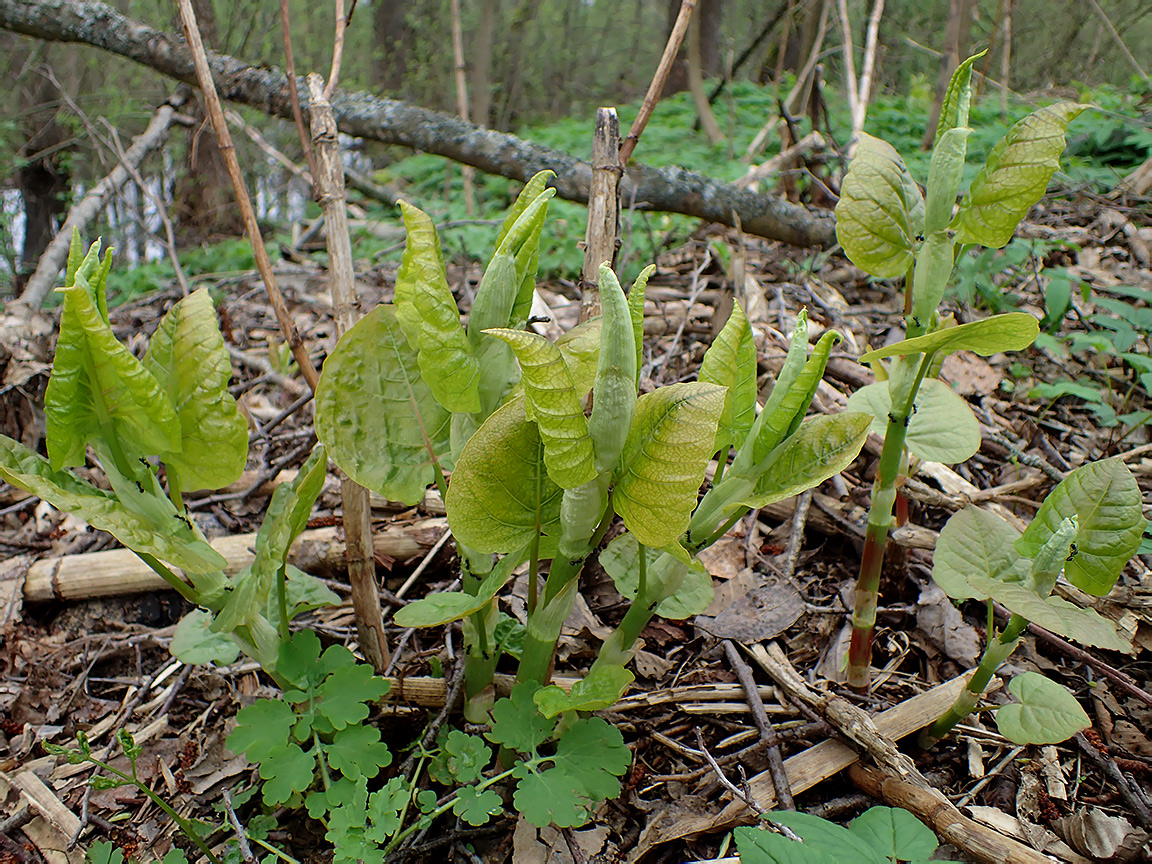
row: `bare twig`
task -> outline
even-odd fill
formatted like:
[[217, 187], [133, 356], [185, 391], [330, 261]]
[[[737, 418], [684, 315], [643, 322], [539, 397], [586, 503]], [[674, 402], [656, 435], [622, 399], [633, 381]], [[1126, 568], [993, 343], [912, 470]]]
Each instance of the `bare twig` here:
[[600, 313], [598, 281], [600, 265], [606, 262], [614, 266], [619, 242], [619, 186], [623, 171], [618, 155], [620, 148], [619, 122], [614, 108], [602, 107], [597, 110], [592, 152], [592, 177], [589, 196], [584, 261], [581, 285], [581, 303], [580, 320], [584, 321]]
[[226, 787], [222, 792], [226, 813], [229, 821], [235, 832], [239, 849], [242, 857], [246, 864], [255, 864], [256, 858], [251, 849], [244, 829], [234, 809], [230, 792]]
[[682, 0], [681, 7], [666, 44], [665, 49], [636, 118], [620, 149], [619, 160], [622, 167], [627, 166], [642, 133], [653, 112], [663, 90], [670, 71], [686, 32], [697, 0]]
[[1152, 81], [1147, 73], [1133, 55], [1123, 40], [1113, 24], [1096, 0], [1089, 0], [1093, 8], [1126, 58], [1136, 71], [1146, 83]]
[[282, 31], [282, 38], [285, 54], [285, 70], [293, 117], [306, 161], [309, 167], [309, 172], [313, 177], [316, 171], [314, 156], [304, 122], [300, 102], [296, 77], [289, 19], [289, 0], [280, 0], [280, 7]]
[[781, 575], [786, 580], [791, 579], [795, 573], [797, 561], [802, 547], [805, 528], [814, 492], [810, 489], [802, 493], [798, 498], [794, 512], [789, 542], [783, 567], [781, 569]]
[[695, 730], [698, 751], [712, 768], [719, 782], [738, 799], [742, 801], [754, 812], [761, 817], [767, 815], [770, 811], [757, 802], [755, 798], [745, 789], [739, 788], [726, 777], [720, 766], [704, 745], [701, 733], [698, 726]]
[[291, 318], [277, 283], [260, 231], [258, 222], [248, 194], [232, 140], [211, 73], [190, 0], [178, 0], [183, 29], [189, 46], [207, 111], [217, 138], [219, 148], [226, 164], [257, 265], [282, 332], [286, 339], [309, 387], [315, 390], [319, 375]]
[[[333, 57], [328, 80], [322, 91], [324, 100], [330, 102], [335, 92], [339, 79], [341, 69], [346, 27], [349, 19], [345, 14], [344, 0], [335, 0], [335, 25]], [[316, 97], [312, 97], [314, 102]]]
[[[852, 142], [856, 140], [863, 128], [870, 99], [877, 48], [879, 26], [884, 10], [885, 0], [873, 0], [873, 6], [869, 19], [859, 85], [859, 97], [857, 101], [858, 116], [853, 116]], [[853, 146], [850, 141], [849, 150]]]
[[796, 809], [780, 751], [776, 732], [768, 717], [750, 668], [740, 655], [731, 640], [724, 640], [724, 650], [729, 663], [743, 688], [755, 723], [767, 748], [766, 754], [778, 802], [783, 809], [792, 810]]
[[[460, 5], [459, 0], [451, 0], [452, 39], [455, 65], [455, 80], [458, 114], [462, 120], [469, 121], [469, 105], [468, 101]], [[466, 214], [470, 217], [474, 215], [475, 206], [473, 184], [474, 168], [463, 164], [462, 171]]]

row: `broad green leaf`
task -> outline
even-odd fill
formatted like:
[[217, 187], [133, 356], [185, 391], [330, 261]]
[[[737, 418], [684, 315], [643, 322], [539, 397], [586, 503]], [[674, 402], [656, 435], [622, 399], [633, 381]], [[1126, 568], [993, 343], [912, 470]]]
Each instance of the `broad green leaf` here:
[[686, 529], [702, 483], [706, 465], [712, 454], [717, 422], [723, 407], [724, 388], [704, 383], [679, 383], [660, 388], [639, 398], [621, 458], [620, 474], [611, 497], [616, 511], [639, 542], [646, 546], [661, 547], [676, 541]]
[[460, 592], [439, 592], [405, 606], [395, 612], [394, 619], [400, 627], [430, 627], [439, 626], [464, 618], [485, 607], [512, 577], [514, 568], [527, 558], [527, 550], [517, 554], [510, 554], [503, 557], [479, 586], [475, 594]]
[[585, 717], [577, 720], [565, 729], [557, 744], [553, 765], [575, 779], [584, 792], [595, 801], [616, 797], [620, 791], [619, 776], [626, 774], [633, 758], [620, 731], [601, 717]]
[[[341, 598], [320, 579], [300, 570], [291, 564], [285, 565], [287, 602], [290, 621], [300, 614], [327, 606], [340, 606]], [[275, 621], [279, 620], [278, 599], [269, 597], [267, 618]]]
[[771, 820], [789, 828], [806, 843], [818, 847], [836, 862], [869, 862], [869, 864], [890, 864], [883, 856], [880, 850], [874, 848], [868, 840], [845, 828], [822, 818], [797, 811], [773, 811]]
[[1026, 672], [1011, 678], [1008, 692], [1018, 700], [1000, 707], [994, 714], [999, 732], [1016, 744], [1054, 744], [1062, 742], [1090, 726], [1091, 721], [1075, 697], [1062, 686], [1035, 672]]
[[1021, 555], [1033, 558], [1066, 518], [1077, 517], [1076, 554], [1065, 564], [1065, 577], [1075, 586], [1093, 595], [1104, 596], [1110, 591], [1123, 568], [1139, 547], [1145, 524], [1141, 509], [1141, 493], [1131, 472], [1118, 458], [1085, 464], [1069, 474], [1048, 496], [1015, 547]]
[[966, 350], [985, 356], [1004, 351], [1021, 350], [1030, 346], [1040, 331], [1038, 321], [1028, 313], [1016, 312], [992, 316], [988, 318], [951, 327], [899, 342], [866, 353], [859, 358], [863, 364], [885, 357], [935, 352], [945, 354]]
[[450, 412], [473, 413], [480, 410], [478, 363], [460, 321], [460, 314], [446, 278], [438, 237], [432, 220], [419, 209], [401, 201], [400, 205], [407, 233], [407, 240], [396, 282], [394, 303], [397, 315], [409, 344], [417, 346], [419, 367], [423, 378], [440, 404]]
[[581, 826], [588, 820], [590, 811], [594, 803], [581, 788], [576, 778], [563, 771], [554, 768], [535, 773], [522, 766], [517, 773], [520, 778], [513, 800], [516, 810], [530, 823], [540, 829], [551, 825], [562, 828]]
[[735, 302], [728, 320], [704, 355], [699, 372], [699, 381], [727, 387], [724, 407], [719, 423], [714, 448], [726, 454], [728, 447], [742, 443], [754, 421], [757, 395], [757, 358], [750, 325], [739, 302]]
[[1090, 609], [1081, 608], [1057, 596], [1041, 598], [1028, 587], [1020, 583], [991, 580], [976, 576], [969, 576], [969, 584], [979, 591], [979, 600], [986, 596], [999, 602], [1013, 612], [1057, 634], [1084, 644], [1110, 650], [1125, 652], [1131, 651], [1131, 645], [1118, 637], [1114, 623]]
[[483, 736], [492, 742], [526, 754], [531, 754], [550, 737], [557, 724], [556, 720], [543, 717], [537, 710], [533, 697], [537, 687], [529, 682], [518, 682], [513, 687], [508, 697], [497, 700], [491, 711], [492, 721], [491, 729]]
[[1029, 573], [1029, 560], [1020, 558], [1013, 545], [1020, 535], [1016, 529], [1000, 517], [970, 505], [953, 515], [941, 531], [934, 550], [932, 577], [948, 596], [958, 600], [977, 598], [982, 599], [986, 596], [970, 581], [974, 577], [984, 580], [993, 580], [1023, 584]]
[[420, 373], [415, 349], [406, 340], [393, 306], [379, 305], [346, 333], [324, 365], [316, 395], [315, 426], [333, 461], [356, 482], [386, 497], [409, 504], [417, 503], [435, 478], [434, 456], [439, 458], [448, 452], [449, 415], [435, 398]]
[[[922, 382], [915, 400], [915, 410], [909, 421], [905, 442], [912, 454], [921, 460], [951, 464], [966, 461], [978, 451], [981, 439], [978, 422], [970, 406], [946, 384], [936, 379], [927, 379]], [[885, 434], [891, 406], [888, 382], [877, 382], [858, 389], [849, 399], [847, 410], [866, 412], [872, 416], [871, 432], [881, 436]]]
[[499, 235], [495, 253], [482, 279], [470, 314], [468, 330], [474, 345], [478, 342], [472, 334], [494, 327], [522, 328], [530, 313], [538, 260], [539, 243], [549, 201], [557, 190], [544, 187], [552, 172], [543, 171], [534, 176], [522, 191], [506, 220]]
[[970, 81], [972, 68], [975, 61], [985, 55], [985, 50], [961, 62], [953, 73], [943, 101], [934, 140], [938, 143], [943, 135], [954, 128], [967, 126], [971, 93]]
[[526, 415], [537, 423], [544, 448], [544, 459], [550, 478], [562, 488], [571, 488], [589, 482], [595, 475], [593, 446], [583, 408], [560, 350], [545, 338], [524, 330], [494, 329], [485, 332], [508, 343], [514, 351], [521, 366]]
[[543, 449], [537, 425], [525, 416], [524, 399], [515, 399], [499, 409], [476, 431], [460, 455], [445, 501], [450, 526], [458, 541], [479, 552], [510, 552], [525, 547], [539, 531], [554, 536], [560, 535], [559, 514], [563, 491], [548, 476], [543, 459]]
[[833, 475], [845, 469], [856, 458], [866, 439], [872, 418], [867, 413], [843, 412], [835, 415], [818, 415], [804, 421], [797, 431], [776, 448], [765, 461], [762, 472], [753, 478], [755, 486], [746, 494], [728, 504], [729, 509], [734, 506], [745, 506], [755, 509], [792, 496], [818, 485]]
[[792, 840], [767, 828], [739, 827], [733, 831], [739, 853], [740, 864], [860, 864], [859, 859], [848, 857], [836, 858], [815, 845]]
[[[654, 550], [648, 550], [649, 559], [646, 567], [647, 593], [661, 598], [655, 613], [670, 620], [686, 620], [706, 610], [715, 597], [711, 574], [701, 562], [691, 558], [686, 565], [667, 551], [660, 551], [653, 557]], [[634, 536], [629, 533], [624, 533], [613, 539], [600, 554], [599, 563], [612, 579], [617, 591], [629, 600], [636, 599], [639, 585], [638, 545]], [[673, 550], [676, 544], [671, 544], [666, 550]]]
[[842, 185], [840, 199], [836, 207], [837, 237], [846, 254], [858, 267], [878, 277], [891, 278], [904, 275], [912, 263], [915, 237], [922, 232], [923, 202], [919, 191], [896, 150], [888, 143], [861, 132], [856, 152]]
[[239, 654], [239, 649], [233, 639], [227, 634], [216, 632], [211, 629], [213, 617], [209, 612], [197, 609], [184, 616], [176, 626], [169, 648], [172, 655], [188, 665], [206, 664], [215, 664], [226, 665], [234, 662]]
[[45, 394], [48, 452], [54, 469], [84, 464], [86, 443], [112, 440], [130, 457], [179, 452], [182, 427], [173, 405], [155, 377], [124, 345], [120, 344], [94, 304], [84, 279], [82, 264], [74, 286], [57, 290], [65, 296], [53, 372]]
[[873, 850], [888, 858], [901, 861], [928, 861], [939, 845], [936, 835], [906, 809], [877, 806], [871, 808], [851, 822], [847, 830], [861, 838]]
[[643, 334], [644, 308], [646, 287], [651, 274], [657, 269], [653, 263], [643, 269], [636, 279], [628, 293], [628, 304], [633, 330], [636, 352], [636, 364], [637, 386], [639, 382], [640, 371], [643, 361]]
[[130, 508], [113, 495], [83, 482], [67, 471], [55, 471], [46, 459], [10, 438], [0, 435], [0, 478], [51, 503], [59, 509], [74, 514], [95, 528], [109, 532], [127, 547], [137, 552], [150, 554], [191, 574], [211, 573], [223, 570], [227, 562], [209, 544], [193, 523], [184, 521], [169, 500], [162, 495], [146, 494], [150, 506], [145, 510]]
[[247, 424], [228, 389], [232, 368], [208, 290], [203, 287], [182, 299], [166, 313], [151, 340], [142, 363], [165, 391], [178, 416], [181, 429], [180, 447], [174, 452], [162, 454], [169, 477], [176, 473], [181, 491], [221, 488], [235, 481], [243, 473], [248, 449]]
[[1071, 102], [1061, 102], [1038, 110], [1019, 121], [991, 150], [984, 166], [973, 181], [952, 226], [957, 231], [956, 242], [963, 244], [973, 243], [995, 248], [1006, 246], [1027, 211], [1042, 198], [1052, 175], [1059, 167], [1059, 159], [1065, 148], [1065, 131], [1070, 122], [1090, 106]]
[[602, 665], [594, 667], [586, 677], [573, 684], [569, 693], [558, 686], [552, 685], [538, 690], [534, 696], [535, 703], [542, 716], [550, 718], [567, 711], [598, 711], [612, 706], [619, 699], [634, 680], [634, 675], [623, 666], [615, 665]]
[[554, 344], [560, 351], [568, 367], [576, 394], [582, 400], [592, 388], [597, 370], [601, 336], [602, 319], [598, 316], [575, 326], [560, 336]]

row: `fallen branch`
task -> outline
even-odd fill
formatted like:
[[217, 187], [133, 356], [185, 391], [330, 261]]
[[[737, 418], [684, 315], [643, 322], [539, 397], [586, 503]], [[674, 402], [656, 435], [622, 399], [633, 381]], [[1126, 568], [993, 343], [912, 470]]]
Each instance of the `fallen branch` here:
[[[530, 143], [508, 134], [487, 130], [453, 116], [361, 92], [339, 92], [333, 95], [333, 111], [342, 133], [437, 154], [488, 172], [523, 182], [544, 168], [557, 173], [554, 184], [561, 198], [586, 203], [592, 171], [589, 164], [569, 154]], [[830, 246], [835, 243], [834, 220], [776, 197], [737, 189], [731, 184], [675, 166], [660, 169], [632, 164], [622, 181], [621, 196], [647, 209], [680, 213], [733, 227], [735, 210], [745, 232], [799, 246]], [[127, 58], [174, 79], [195, 84], [196, 78], [189, 52], [181, 40], [125, 16], [103, 3], [78, 0], [0, 0], [0, 28], [51, 41], [89, 44]], [[232, 57], [209, 52], [208, 61], [223, 97], [287, 119], [293, 117], [285, 75], [277, 69], [254, 67]]]

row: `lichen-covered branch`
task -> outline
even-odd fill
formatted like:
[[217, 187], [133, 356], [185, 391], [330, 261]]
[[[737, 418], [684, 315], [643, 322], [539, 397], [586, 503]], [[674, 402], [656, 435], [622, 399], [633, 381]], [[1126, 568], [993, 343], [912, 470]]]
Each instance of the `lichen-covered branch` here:
[[[409, 147], [449, 158], [486, 172], [525, 182], [539, 170], [552, 169], [557, 175], [554, 183], [561, 198], [586, 203], [591, 179], [591, 165], [567, 153], [532, 144], [512, 135], [484, 129], [453, 116], [361, 92], [339, 92], [333, 95], [332, 108], [342, 133]], [[731, 226], [735, 212], [746, 232], [800, 246], [830, 246], [835, 242], [833, 219], [770, 195], [755, 193], [680, 167], [655, 168], [632, 164], [621, 182], [620, 198], [645, 209], [675, 212]], [[87, 44], [125, 57], [171, 78], [195, 85], [196, 78], [190, 55], [182, 39], [125, 16], [106, 4], [84, 0], [0, 0], [0, 28], [50, 41]], [[291, 120], [292, 114], [286, 76], [277, 69], [255, 67], [227, 55], [209, 52], [209, 63], [221, 97]]]

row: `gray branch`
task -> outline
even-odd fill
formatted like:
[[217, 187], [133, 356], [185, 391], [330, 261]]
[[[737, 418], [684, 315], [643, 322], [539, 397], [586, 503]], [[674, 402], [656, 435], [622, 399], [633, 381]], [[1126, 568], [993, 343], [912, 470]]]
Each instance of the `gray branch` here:
[[[557, 174], [555, 182], [560, 197], [586, 204], [591, 175], [590, 165], [572, 155], [533, 144], [509, 134], [483, 129], [453, 116], [362, 92], [337, 92], [332, 99], [333, 112], [343, 133], [436, 154], [490, 173], [524, 182], [539, 170], [550, 169]], [[621, 183], [621, 199], [646, 209], [679, 213], [730, 226], [736, 213], [745, 232], [799, 246], [829, 246], [835, 243], [834, 220], [774, 196], [755, 193], [680, 167], [654, 168], [633, 163]], [[168, 34], [125, 16], [106, 4], [81, 0], [0, 0], [0, 28], [49, 41], [87, 44], [120, 55], [178, 81], [197, 84], [191, 58], [181, 37]], [[289, 120], [292, 116], [285, 76], [278, 69], [254, 67], [227, 55], [209, 52], [209, 61], [221, 97]]]

